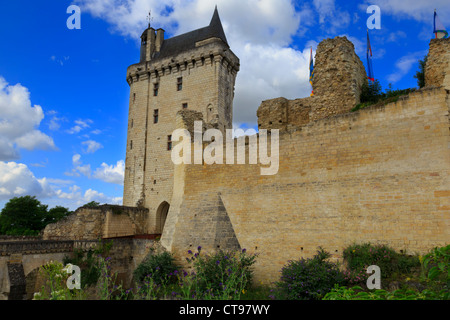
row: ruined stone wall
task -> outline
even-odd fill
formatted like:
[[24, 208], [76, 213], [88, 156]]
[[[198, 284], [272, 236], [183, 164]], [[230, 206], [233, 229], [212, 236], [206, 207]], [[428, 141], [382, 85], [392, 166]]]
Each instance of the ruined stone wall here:
[[446, 39], [432, 39], [430, 43], [428, 57], [425, 69], [425, 85], [438, 87], [442, 86], [449, 90], [450, 90], [450, 38]]
[[259, 129], [275, 129], [288, 130], [293, 127], [303, 126], [309, 122], [348, 112], [360, 101], [361, 88], [367, 77], [363, 63], [355, 53], [354, 46], [346, 37], [337, 37], [333, 39], [326, 39], [318, 45], [315, 57], [313, 85], [314, 93], [313, 97], [291, 100], [280, 98], [263, 101], [257, 112]]
[[148, 210], [143, 208], [137, 208], [117, 206], [109, 206], [107, 205], [94, 208], [81, 207], [69, 216], [58, 222], [53, 224], [47, 225], [43, 233], [43, 240], [94, 240], [102, 238], [120, 237], [127, 236], [149, 234], [148, 225]]
[[336, 258], [342, 258], [342, 249], [355, 242], [386, 243], [395, 249], [413, 253], [424, 253], [434, 247], [450, 243], [450, 203], [449, 96], [445, 89], [423, 89], [402, 98], [397, 102], [380, 107], [370, 107], [357, 112], [340, 115], [312, 122], [280, 137], [280, 157], [279, 172], [273, 176], [260, 176], [260, 165], [177, 165], [175, 193], [180, 204], [171, 207], [161, 243], [183, 261], [187, 250], [201, 246], [207, 250], [241, 248], [259, 254], [255, 271], [257, 281], [276, 281], [282, 267], [288, 260], [311, 257], [320, 245]]

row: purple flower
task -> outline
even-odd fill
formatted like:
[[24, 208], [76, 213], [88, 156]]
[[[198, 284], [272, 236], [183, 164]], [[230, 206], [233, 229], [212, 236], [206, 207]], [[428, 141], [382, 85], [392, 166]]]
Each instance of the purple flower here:
[[190, 254], [192, 254], [194, 253], [190, 250], [188, 250], [189, 255]]
[[197, 246], [199, 247], [197, 248], [199, 252], [201, 251], [202, 247], [201, 246]]

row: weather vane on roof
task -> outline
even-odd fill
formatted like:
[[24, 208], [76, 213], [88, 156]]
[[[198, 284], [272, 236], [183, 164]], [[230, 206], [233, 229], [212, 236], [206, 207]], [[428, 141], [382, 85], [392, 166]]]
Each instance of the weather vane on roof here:
[[148, 25], [149, 29], [151, 25], [152, 20], [153, 22], [153, 17], [151, 15], [151, 10], [150, 10], [147, 17]]

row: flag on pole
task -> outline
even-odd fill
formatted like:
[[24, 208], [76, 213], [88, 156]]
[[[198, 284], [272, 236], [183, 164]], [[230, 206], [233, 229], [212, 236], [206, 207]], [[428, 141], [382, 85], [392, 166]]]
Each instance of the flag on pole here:
[[439, 39], [440, 38], [446, 38], [448, 37], [448, 33], [445, 29], [444, 25], [441, 22], [438, 16], [437, 15], [436, 10], [435, 8], [434, 15], [434, 28], [433, 33], [435, 33], [435, 38], [438, 38], [438, 32], [440, 35]]
[[[312, 82], [314, 75], [314, 70], [313, 55], [312, 48], [311, 46], [310, 61], [310, 75], [309, 80], [312, 87], [312, 83]], [[311, 96], [315, 96], [314, 95], [313, 87], [312, 89]]]
[[374, 76], [372, 65], [372, 51], [370, 43], [369, 34], [368, 28], [367, 30], [367, 55], [368, 73], [368, 79], [372, 81], [373, 82], [375, 81]]

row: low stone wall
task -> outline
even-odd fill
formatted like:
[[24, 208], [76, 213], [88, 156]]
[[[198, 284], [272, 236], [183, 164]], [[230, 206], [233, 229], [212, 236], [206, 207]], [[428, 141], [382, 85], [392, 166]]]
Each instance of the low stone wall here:
[[93, 208], [82, 207], [76, 210], [73, 214], [54, 224], [50, 224], [44, 229], [43, 236], [43, 240], [62, 240], [66, 239], [73, 240], [92, 240], [115, 237], [130, 236], [148, 233], [148, 209], [119, 206], [106, 205]]

